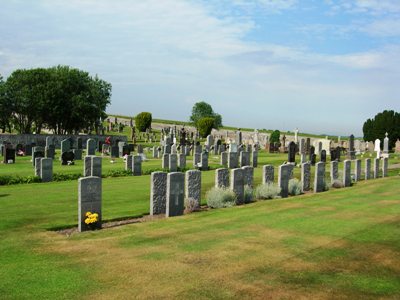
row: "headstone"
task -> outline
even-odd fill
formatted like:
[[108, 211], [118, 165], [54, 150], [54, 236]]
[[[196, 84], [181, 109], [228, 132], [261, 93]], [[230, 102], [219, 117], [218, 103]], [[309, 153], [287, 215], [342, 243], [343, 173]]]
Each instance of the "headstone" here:
[[166, 209], [166, 217], [171, 217], [176, 216], [183, 215], [184, 209], [184, 174], [179, 172], [172, 172], [167, 175], [167, 186]]
[[354, 135], [350, 135], [349, 140], [349, 149], [348, 158], [352, 160], [354, 160], [356, 157], [354, 143]]
[[53, 160], [50, 158], [41, 158], [40, 167], [40, 177], [43, 183], [44, 182], [50, 182], [52, 181], [53, 173]]
[[380, 178], [379, 177], [379, 172], [380, 164], [380, 160], [379, 158], [375, 158], [374, 161], [374, 179]]
[[228, 188], [229, 186], [229, 169], [225, 168], [219, 168], [221, 169], [217, 169], [215, 175], [215, 186], [218, 188]]
[[382, 177], [387, 177], [388, 175], [388, 158], [386, 157], [385, 156], [382, 160]]
[[299, 148], [300, 154], [306, 154], [306, 141], [303, 137], [301, 140], [300, 138], [300, 143]]
[[244, 202], [244, 181], [243, 170], [239, 168], [236, 168], [231, 170], [230, 179], [230, 189], [235, 193], [237, 198], [236, 200], [236, 204], [243, 204]]
[[71, 151], [67, 151], [69, 152], [63, 152], [61, 156], [62, 165], [68, 165], [68, 164], [73, 162], [75, 157], [73, 152]]
[[297, 148], [296, 144], [294, 142], [290, 142], [289, 145], [288, 158], [288, 162], [291, 163], [295, 163], [296, 148]]
[[321, 153], [321, 162], [322, 162], [326, 163], [327, 157], [326, 159], [327, 154], [326, 156], [326, 150], [322, 150]]
[[35, 147], [35, 148], [32, 154], [32, 160], [33, 166], [35, 166], [36, 158], [41, 158], [45, 157], [44, 152], [40, 150], [35, 150], [39, 147]]
[[142, 174], [142, 159], [140, 155], [134, 155], [132, 158], [132, 170], [133, 176], [141, 176]]
[[35, 158], [35, 163], [34, 167], [35, 175], [36, 176], [40, 177], [41, 163], [41, 161], [42, 157], [39, 157]]
[[375, 140], [375, 145], [374, 150], [377, 154], [376, 158], [378, 158], [378, 160], [381, 156], [381, 145], [380, 147], [381, 141], [378, 139]]
[[320, 162], [316, 164], [315, 168], [314, 187], [314, 192], [316, 193], [323, 192], [325, 189], [325, 164], [324, 162]]
[[354, 171], [355, 177], [354, 178], [356, 182], [360, 181], [361, 179], [361, 160], [359, 159], [355, 159], [357, 160], [354, 160], [355, 165], [354, 167]]
[[259, 167], [258, 166], [258, 152], [257, 150], [253, 150], [252, 153], [252, 166], [255, 168]]
[[302, 190], [303, 192], [308, 191], [310, 190], [311, 186], [311, 164], [307, 162], [301, 165], [301, 176]]
[[250, 153], [246, 151], [242, 151], [240, 154], [240, 166], [242, 167], [246, 166], [250, 166]]
[[82, 138], [78, 137], [77, 140], [77, 148], [78, 150], [82, 150], [83, 147]]
[[365, 180], [368, 180], [372, 178], [371, 175], [371, 159], [369, 158], [367, 159], [365, 159]]
[[119, 156], [119, 147], [117, 146], [111, 146], [110, 151], [111, 158], [118, 158]]
[[336, 149], [336, 159], [339, 163], [341, 160], [341, 149], [342, 151], [341, 147], [338, 146]]
[[164, 155], [163, 153], [162, 160], [162, 168], [165, 169], [169, 169], [169, 158], [170, 154], [166, 153]]
[[153, 158], [158, 158], [159, 154], [158, 153], [158, 148], [155, 146], [154, 145], [152, 151], [153, 155]]
[[331, 182], [332, 182], [339, 179], [339, 173], [338, 171], [339, 165], [338, 161], [335, 160], [330, 163], [330, 168]]
[[195, 200], [196, 204], [196, 208], [200, 208], [201, 202], [201, 171], [197, 170], [190, 170], [186, 172], [185, 179], [186, 182], [185, 187], [185, 195], [186, 199], [190, 198]]
[[229, 166], [228, 165], [228, 153], [224, 151], [225, 152], [221, 152], [221, 157], [220, 164], [225, 167]]
[[235, 139], [236, 144], [241, 145], [242, 143], [242, 133], [239, 129], [236, 133], [236, 141]]
[[132, 155], [128, 155], [126, 156], [125, 165], [125, 170], [127, 171], [131, 171], [129, 172], [133, 173], [132, 167], [133, 167], [132, 163], [133, 159], [133, 156]]
[[308, 138], [306, 140], [306, 154], [310, 154], [311, 148], [311, 140], [312, 139]]
[[385, 158], [389, 158], [389, 142], [388, 133], [386, 132], [384, 140], [383, 152], [382, 157]]
[[208, 152], [204, 151], [201, 154], [201, 170], [206, 171], [209, 169], [208, 162]]
[[400, 153], [400, 141], [398, 138], [395, 144], [395, 153]]
[[182, 170], [186, 168], [186, 157], [185, 153], [182, 153], [178, 154], [178, 166], [180, 170]]
[[243, 168], [242, 166], [243, 174], [243, 181], [244, 185], [249, 185], [247, 186], [253, 187], [254, 172], [254, 168], [249, 166], [244, 166]]
[[238, 156], [237, 152], [228, 152], [228, 168], [230, 169], [234, 169], [238, 167]]
[[200, 153], [196, 153], [196, 151], [193, 155], [193, 166], [196, 167], [198, 167], [196, 166], [200, 163], [201, 159], [201, 155]]
[[270, 165], [265, 165], [263, 166], [262, 179], [262, 184], [273, 183], [274, 181], [274, 166]]
[[143, 146], [140, 144], [137, 145], [137, 150], [138, 154], [143, 154]]
[[351, 160], [345, 160], [343, 164], [344, 164], [343, 175], [343, 183], [344, 187], [348, 187], [351, 186]]
[[150, 204], [150, 215], [166, 214], [166, 205], [167, 183], [167, 173], [163, 172], [152, 172], [151, 175], [151, 181]]
[[86, 155], [95, 155], [96, 147], [96, 141], [93, 139], [88, 139], [87, 142], [86, 151]]
[[288, 186], [291, 175], [293, 169], [293, 165], [288, 164], [284, 164], [284, 165], [279, 166], [278, 180], [278, 185], [281, 189], [281, 197], [283, 198], [287, 198], [288, 196]]
[[82, 149], [73, 149], [72, 151], [74, 154], [74, 160], [82, 160]]
[[31, 156], [32, 154], [32, 146], [31, 144], [27, 144], [26, 146], [25, 144], [25, 155], [27, 156]]
[[315, 166], [316, 162], [316, 154], [311, 154], [311, 165], [314, 166]]
[[172, 172], [177, 172], [178, 163], [177, 160], [177, 154], [170, 154], [169, 157], [169, 171]]
[[90, 176], [97, 177], [101, 177], [102, 175], [102, 159], [101, 157], [97, 157], [93, 155], [89, 156], [85, 156], [84, 159], [84, 177], [88, 177]]
[[61, 154], [65, 152], [69, 152], [71, 148], [71, 144], [69, 140], [70, 139], [65, 139], [61, 141]]
[[[102, 179], [98, 177], [86, 177], [78, 179], [78, 231], [81, 232], [93, 229], [94, 228], [101, 228], [102, 212]], [[98, 214], [98, 221], [93, 224], [85, 224], [86, 214], [89, 212]]]
[[45, 157], [48, 158], [54, 159], [55, 155], [55, 147], [54, 145], [50, 145], [45, 147]]

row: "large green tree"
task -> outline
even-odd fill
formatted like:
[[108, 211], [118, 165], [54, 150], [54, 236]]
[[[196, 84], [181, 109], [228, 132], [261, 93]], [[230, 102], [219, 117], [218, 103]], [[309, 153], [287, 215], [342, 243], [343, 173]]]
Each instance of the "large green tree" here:
[[11, 104], [6, 97], [5, 87], [5, 83], [0, 73], [0, 127], [3, 133], [7, 130], [11, 133], [11, 119], [12, 111]]
[[12, 103], [11, 107], [13, 119], [16, 129], [21, 133], [40, 132], [44, 126], [58, 134], [68, 134], [77, 132], [84, 129], [88, 129], [92, 130], [98, 127], [107, 116], [105, 112], [107, 106], [110, 102], [111, 92], [111, 84], [100, 79], [96, 76], [93, 78], [86, 72], [66, 66], [58, 66], [52, 68], [44, 69], [16, 70], [9, 76], [5, 84], [5, 102]]
[[195, 103], [192, 109], [192, 114], [190, 118], [190, 121], [194, 123], [194, 124], [198, 129], [198, 123], [200, 119], [207, 118], [212, 118], [214, 119], [214, 123], [213, 128], [217, 129], [222, 126], [222, 117], [221, 115], [214, 112], [210, 104], [207, 103], [203, 101]]
[[280, 143], [280, 131], [278, 130], [276, 130], [272, 132], [270, 136], [270, 140], [269, 140], [271, 144], [274, 143]]
[[380, 113], [379, 113], [373, 118], [366, 121], [363, 126], [364, 140], [367, 141], [373, 141], [377, 139], [383, 140], [387, 131], [388, 135], [390, 148], [394, 146], [396, 141], [400, 138], [400, 114], [392, 110], [386, 110]]

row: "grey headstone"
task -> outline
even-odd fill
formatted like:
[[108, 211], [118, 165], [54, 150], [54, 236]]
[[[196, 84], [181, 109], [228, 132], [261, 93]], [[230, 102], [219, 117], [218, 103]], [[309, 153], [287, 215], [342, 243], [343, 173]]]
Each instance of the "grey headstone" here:
[[42, 157], [38, 157], [36, 158], [35, 159], [34, 169], [35, 171], [35, 176], [39, 176], [40, 178], [41, 162]]
[[96, 141], [93, 139], [89, 139], [87, 140], [86, 155], [95, 155], [96, 147]]
[[141, 176], [142, 174], [142, 159], [140, 155], [134, 155], [132, 158], [132, 171], [134, 176]]
[[246, 166], [250, 166], [250, 153], [246, 151], [242, 151], [240, 154], [240, 166], [242, 167]]
[[91, 172], [91, 176], [100, 177], [102, 176], [102, 158], [100, 157], [93, 156], [91, 157], [92, 161], [91, 166], [92, 170]]
[[167, 186], [166, 209], [166, 217], [170, 217], [183, 215], [184, 209], [184, 174], [179, 172], [172, 172], [167, 175]]
[[382, 177], [387, 177], [388, 175], [388, 158], [383, 158], [382, 161]]
[[199, 165], [201, 158], [201, 154], [199, 153], [194, 153], [193, 156], [193, 166], [196, 167], [198, 163]]
[[169, 171], [172, 172], [177, 172], [177, 168], [178, 164], [177, 159], [177, 154], [170, 154], [169, 157]]
[[238, 156], [237, 152], [228, 152], [228, 167], [229, 169], [233, 169], [238, 167]]
[[243, 174], [243, 181], [244, 185], [249, 185], [247, 186], [253, 187], [254, 172], [254, 168], [249, 166], [244, 166], [243, 168], [242, 166]]
[[67, 139], [65, 139], [61, 141], [61, 153], [67, 152], [70, 151], [70, 141]]
[[344, 164], [343, 179], [343, 183], [344, 187], [348, 187], [351, 186], [351, 160], [345, 160], [343, 164]]
[[368, 180], [372, 178], [371, 175], [371, 159], [369, 158], [367, 159], [365, 159], [365, 180]]
[[40, 176], [42, 180], [42, 182], [50, 182], [52, 181], [53, 173], [53, 160], [50, 158], [41, 158], [40, 167]]
[[220, 188], [224, 187], [227, 188], [229, 187], [229, 169], [225, 168], [219, 168], [221, 169], [217, 169], [215, 173], [215, 187]]
[[315, 167], [314, 187], [314, 192], [316, 193], [323, 192], [325, 188], [325, 162], [318, 162]]
[[169, 169], [169, 155], [171, 154], [166, 153], [164, 155], [163, 153], [162, 160], [162, 168], [165, 169]]
[[54, 159], [55, 155], [55, 149], [54, 145], [49, 145], [51, 146], [46, 146], [45, 149], [45, 157], [48, 158]]
[[128, 155], [127, 157], [126, 155], [125, 165], [125, 169], [126, 171], [130, 171], [132, 174], [132, 155]]
[[230, 189], [235, 193], [237, 197], [236, 202], [238, 204], [243, 204], [244, 202], [244, 181], [243, 170], [239, 168], [237, 168], [231, 170], [230, 179]]
[[72, 151], [74, 154], [74, 160], [82, 160], [82, 149], [73, 149]]
[[303, 192], [308, 191], [310, 190], [311, 186], [311, 164], [307, 162], [301, 165], [301, 176], [302, 190]]
[[228, 153], [226, 152], [221, 152], [221, 157], [220, 164], [225, 167], [229, 166], [228, 165]]
[[258, 166], [258, 151], [254, 150], [252, 152], [252, 166], [255, 168], [259, 167]]
[[155, 146], [154, 145], [152, 150], [153, 156], [153, 158], [158, 158], [158, 148]]
[[265, 165], [263, 166], [262, 179], [262, 184], [273, 183], [274, 181], [274, 166], [270, 165]]
[[208, 152], [204, 151], [201, 154], [201, 170], [207, 171], [208, 169]]
[[354, 160], [355, 165], [354, 167], [355, 171], [354, 169], [355, 178], [354, 176], [356, 182], [361, 180], [361, 160], [359, 159], [355, 159], [357, 160]]
[[[94, 227], [101, 228], [102, 212], [102, 179], [98, 177], [86, 177], [78, 179], [78, 228], [79, 232], [90, 230]], [[99, 221], [92, 225], [88, 225], [84, 222], [86, 218], [86, 212], [96, 213], [99, 215], [98, 219]]]
[[200, 209], [201, 201], [201, 171], [197, 170], [190, 170], [186, 172], [185, 177], [186, 184], [185, 185], [185, 195], [186, 199], [190, 198], [195, 200], [196, 202], [196, 207]]
[[292, 169], [293, 171], [293, 166], [289, 164], [286, 164], [279, 166], [278, 181], [278, 185], [281, 189], [281, 197], [283, 198], [287, 198], [288, 196], [288, 187], [289, 181], [291, 177]]
[[178, 168], [179, 166], [180, 170], [182, 170], [186, 168], [186, 157], [185, 153], [181, 153], [179, 154], [178, 155]]
[[374, 179], [379, 178], [380, 161], [378, 158], [375, 158], [374, 161]]
[[339, 165], [338, 161], [331, 161], [330, 165], [330, 169], [331, 181], [332, 182], [339, 179], [339, 173], [338, 171]]
[[118, 158], [119, 156], [119, 147], [117, 146], [111, 146], [110, 149], [110, 154], [111, 158]]
[[163, 172], [152, 172], [151, 175], [151, 182], [150, 205], [150, 215], [165, 214], [166, 210], [166, 205], [167, 183], [167, 173]]

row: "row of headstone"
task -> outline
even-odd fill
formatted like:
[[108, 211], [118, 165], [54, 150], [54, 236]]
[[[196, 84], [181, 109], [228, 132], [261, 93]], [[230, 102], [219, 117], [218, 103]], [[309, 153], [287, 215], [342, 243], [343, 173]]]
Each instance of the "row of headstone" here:
[[139, 155], [129, 155], [126, 157], [125, 166], [125, 170], [130, 171], [133, 176], [141, 176], [142, 174], [142, 157]]
[[252, 155], [250, 158], [250, 152], [245, 151], [241, 151], [239, 156], [237, 152], [223, 152], [221, 153], [220, 162], [221, 165], [230, 169], [238, 168], [240, 166], [242, 167], [247, 166], [251, 166], [255, 168], [258, 166], [258, 151], [251, 151]]
[[41, 178], [42, 182], [51, 182], [53, 177], [53, 160], [50, 158], [39, 157], [35, 158], [35, 163], [34, 170], [35, 176], [37, 176]]
[[180, 171], [186, 168], [186, 155], [184, 154], [163, 154], [162, 159], [162, 168], [166, 170], [169, 170], [169, 172], [177, 172], [179, 167]]

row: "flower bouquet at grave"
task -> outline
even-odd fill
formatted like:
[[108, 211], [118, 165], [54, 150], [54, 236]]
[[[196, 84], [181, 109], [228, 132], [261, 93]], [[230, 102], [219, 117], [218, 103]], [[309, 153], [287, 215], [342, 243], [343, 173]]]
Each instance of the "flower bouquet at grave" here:
[[96, 228], [97, 223], [99, 220], [99, 215], [96, 213], [88, 212], [84, 215], [86, 216], [84, 223], [88, 225], [89, 228], [94, 229]]

